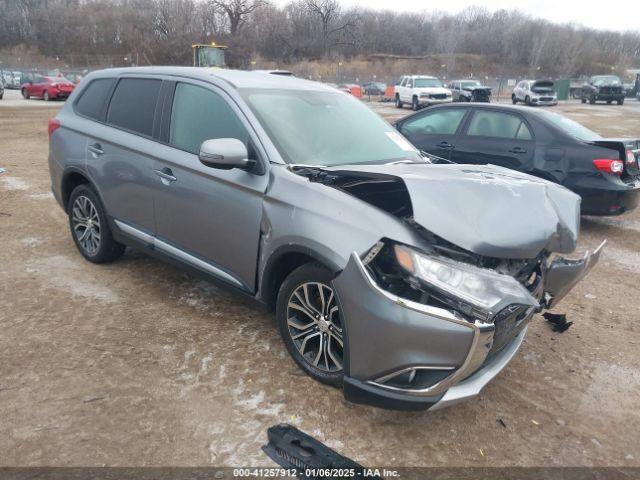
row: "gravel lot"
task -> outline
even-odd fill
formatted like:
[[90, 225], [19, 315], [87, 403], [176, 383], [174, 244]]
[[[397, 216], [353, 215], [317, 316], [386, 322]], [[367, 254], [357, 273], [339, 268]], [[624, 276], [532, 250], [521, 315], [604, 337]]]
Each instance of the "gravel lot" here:
[[[554, 333], [540, 316], [534, 320], [520, 353], [503, 373], [487, 386], [480, 397], [464, 404], [433, 413], [392, 412], [345, 403], [340, 392], [315, 382], [300, 372], [282, 346], [271, 315], [247, 301], [173, 267], [130, 251], [118, 262], [103, 267], [84, 262], [71, 241], [65, 216], [50, 194], [47, 161], [47, 121], [61, 104], [14, 98], [12, 90], [0, 103], [0, 167], [8, 169], [0, 175], [0, 446], [1, 465], [127, 466], [132, 465], [271, 465], [260, 449], [266, 438], [266, 428], [280, 422], [290, 422], [364, 465], [429, 466], [639, 466], [640, 330], [640, 210], [618, 218], [584, 219], [578, 254], [606, 239], [610, 240], [599, 266], [558, 307], [574, 324], [565, 334]], [[640, 137], [640, 102], [630, 101], [623, 106], [593, 106], [570, 102], [556, 108], [604, 135]], [[409, 112], [376, 102], [371, 107], [391, 120]]]

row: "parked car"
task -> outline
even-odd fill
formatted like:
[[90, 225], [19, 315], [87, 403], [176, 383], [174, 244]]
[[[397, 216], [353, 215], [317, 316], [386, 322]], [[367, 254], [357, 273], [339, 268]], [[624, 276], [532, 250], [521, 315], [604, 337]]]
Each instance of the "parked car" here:
[[447, 160], [462, 164], [493, 164], [536, 176], [562, 185], [582, 196], [581, 213], [596, 215], [617, 215], [637, 208], [640, 197], [640, 139], [606, 139], [571, 120], [554, 112], [502, 105], [459, 105], [435, 107], [400, 120], [396, 124], [396, 128], [419, 149]]
[[0, 84], [9, 88], [8, 86], [12, 81], [12, 77], [11, 72], [5, 71], [0, 71]]
[[477, 80], [468, 80], [453, 80], [448, 86], [452, 93], [452, 98], [454, 102], [490, 102], [492, 91], [490, 87], [483, 86], [481, 82]]
[[107, 69], [89, 74], [49, 125], [50, 146], [49, 161], [53, 194], [68, 215], [71, 236], [82, 256], [97, 264], [120, 258], [127, 245], [188, 267], [273, 307], [284, 344], [299, 367], [317, 380], [342, 388], [347, 399], [394, 409], [440, 408], [476, 395], [517, 353], [533, 313], [555, 306], [597, 262], [601, 249], [578, 261], [550, 258], [551, 252], [570, 253], [575, 249], [579, 230], [578, 195], [548, 182], [495, 166], [433, 165], [384, 120], [355, 98], [313, 81], [242, 71], [180, 67]]
[[611, 104], [615, 100], [619, 106], [624, 103], [625, 93], [622, 83], [619, 77], [614, 75], [601, 75], [599, 76], [593, 76], [582, 86], [582, 103], [588, 102], [593, 105], [598, 101], [606, 101], [607, 104]]
[[512, 94], [512, 102], [515, 106], [518, 102], [523, 102], [527, 105], [543, 105], [552, 106], [558, 104], [557, 94], [554, 89], [554, 82], [550, 80], [521, 80], [516, 86]]
[[23, 99], [28, 99], [32, 97], [36, 97], [41, 98], [46, 101], [57, 99], [65, 99], [73, 92], [75, 85], [64, 77], [55, 77], [43, 76], [39, 74], [32, 74], [27, 76], [26, 82], [21, 87]]
[[13, 71], [12, 74], [13, 78], [12, 89], [16, 89], [17, 90], [21, 88], [22, 82], [23, 73], [19, 71]]
[[395, 87], [395, 104], [397, 108], [401, 108], [405, 103], [410, 105], [414, 111], [422, 107], [442, 103], [450, 103], [452, 100], [452, 94], [450, 90], [446, 88], [438, 78], [430, 76], [420, 75], [407, 75], [400, 78]]
[[373, 95], [378, 96], [384, 94], [386, 89], [386, 84], [379, 82], [369, 82], [362, 85], [363, 91], [365, 95]]

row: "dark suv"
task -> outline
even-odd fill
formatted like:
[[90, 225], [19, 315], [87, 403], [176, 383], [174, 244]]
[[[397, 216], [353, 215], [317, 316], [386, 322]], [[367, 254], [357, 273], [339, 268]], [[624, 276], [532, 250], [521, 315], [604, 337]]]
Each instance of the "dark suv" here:
[[606, 101], [607, 105], [615, 101], [619, 105], [623, 105], [626, 94], [622, 83], [619, 77], [614, 75], [601, 75], [599, 76], [593, 76], [589, 78], [588, 82], [583, 85], [582, 90], [582, 103], [588, 102], [593, 105], [598, 101]]

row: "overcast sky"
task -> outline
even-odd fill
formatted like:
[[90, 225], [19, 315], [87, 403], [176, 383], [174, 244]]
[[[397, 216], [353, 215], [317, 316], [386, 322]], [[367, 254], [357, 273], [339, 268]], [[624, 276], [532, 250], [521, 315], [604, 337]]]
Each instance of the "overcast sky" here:
[[[435, 9], [456, 14], [467, 5], [481, 5], [492, 11], [499, 9], [515, 9], [533, 16], [543, 18], [560, 23], [574, 23], [598, 29], [625, 30], [631, 30], [640, 31], [640, 0], [519, 0], [447, 1], [403, 0], [369, 0], [365, 1], [349, 0], [339, 0], [343, 6], [354, 6], [367, 7], [375, 9], [392, 9], [398, 11], [421, 11]], [[277, 0], [281, 5], [288, 2], [285, 0]]]

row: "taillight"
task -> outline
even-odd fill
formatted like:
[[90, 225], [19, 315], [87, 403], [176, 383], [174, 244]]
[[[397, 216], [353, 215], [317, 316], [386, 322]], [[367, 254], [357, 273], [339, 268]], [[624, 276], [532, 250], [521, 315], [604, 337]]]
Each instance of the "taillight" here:
[[635, 155], [634, 155], [633, 151], [630, 150], [626, 152], [626, 161], [628, 165], [634, 165], [636, 161]]
[[61, 125], [60, 121], [54, 118], [48, 121], [48, 134], [50, 139], [54, 131], [61, 127]]
[[622, 173], [624, 166], [623, 162], [621, 160], [603, 159], [595, 159], [593, 162], [596, 168], [600, 171], [608, 173], [616, 174], [620, 175]]

